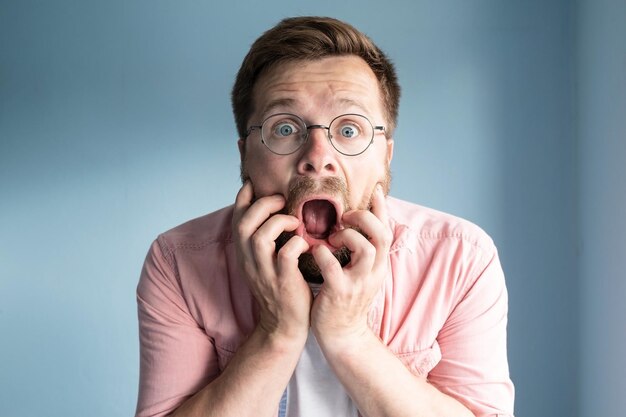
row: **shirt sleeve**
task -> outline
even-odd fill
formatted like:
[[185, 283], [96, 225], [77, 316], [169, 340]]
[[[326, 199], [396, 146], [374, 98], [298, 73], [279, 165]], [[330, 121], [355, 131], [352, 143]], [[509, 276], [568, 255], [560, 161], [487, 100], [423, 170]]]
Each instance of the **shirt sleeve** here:
[[465, 295], [456, 306], [446, 321], [437, 338], [442, 355], [442, 359], [429, 374], [428, 380], [441, 391], [459, 400], [478, 417], [495, 416], [513, 416], [514, 389], [509, 373], [507, 357], [506, 336], [508, 299], [503, 272], [495, 248], [493, 254], [482, 271], [478, 271], [477, 277]]
[[159, 238], [152, 245], [145, 260], [137, 290], [137, 297], [140, 344], [140, 381], [136, 417], [153, 417], [166, 415], [174, 411], [188, 398], [200, 390], [218, 375], [217, 357], [213, 342], [190, 313], [182, 292], [175, 262], [163, 239]]

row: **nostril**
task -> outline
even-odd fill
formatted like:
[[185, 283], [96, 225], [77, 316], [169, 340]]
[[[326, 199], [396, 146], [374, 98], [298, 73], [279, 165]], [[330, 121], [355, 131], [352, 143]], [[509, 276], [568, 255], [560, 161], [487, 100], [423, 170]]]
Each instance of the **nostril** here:
[[337, 169], [335, 160], [336, 156], [334, 150], [325, 137], [324, 138], [325, 143], [317, 138], [310, 138], [306, 145], [303, 148], [302, 152], [299, 156], [298, 169], [300, 173], [310, 175], [336, 172]]
[[322, 174], [325, 173], [333, 173], [337, 171], [333, 163], [328, 163], [323, 165], [318, 169], [314, 164], [309, 162], [305, 162], [299, 166], [301, 166], [300, 172], [303, 173], [313, 174], [318, 173]]

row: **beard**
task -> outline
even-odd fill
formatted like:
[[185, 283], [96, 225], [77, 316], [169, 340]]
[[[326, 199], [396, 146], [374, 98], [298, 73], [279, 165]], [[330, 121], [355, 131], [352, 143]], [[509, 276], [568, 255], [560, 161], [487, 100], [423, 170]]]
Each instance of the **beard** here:
[[[318, 181], [308, 177], [299, 177], [290, 185], [287, 197], [285, 208], [279, 213], [295, 216], [297, 215], [299, 205], [310, 195], [319, 193], [332, 196], [338, 200], [342, 206], [344, 212], [351, 210], [349, 203], [349, 193], [345, 182], [339, 178], [335, 177], [325, 177]], [[312, 254], [307, 252], [300, 255], [298, 259], [298, 266], [305, 280], [310, 283], [322, 284], [324, 280], [319, 267]], [[351, 253], [349, 249], [345, 247], [341, 247], [333, 252], [333, 254], [343, 268], [351, 262]], [[283, 232], [276, 241], [276, 254], [295, 234], [295, 232]]]
[[[316, 193], [322, 193], [331, 195], [338, 199], [343, 205], [343, 211], [346, 212], [353, 209], [350, 205], [349, 191], [345, 182], [337, 177], [324, 177], [318, 181], [306, 176], [298, 177], [290, 184], [285, 207], [279, 213], [297, 216], [298, 205], [309, 195]], [[320, 269], [311, 253], [302, 253], [298, 259], [298, 266], [305, 280], [310, 283], [320, 284], [324, 282]], [[351, 262], [351, 251], [346, 247], [340, 247], [332, 253], [343, 268]], [[385, 168], [385, 176], [378, 182], [382, 185], [384, 194], [388, 195], [391, 183], [391, 172], [388, 162]], [[295, 232], [282, 232], [276, 240], [276, 253], [294, 236]], [[242, 162], [240, 166], [240, 176], [243, 183], [248, 180], [252, 180], [246, 168], [247, 167], [245, 147], [242, 154]], [[370, 210], [371, 206], [372, 195], [364, 195], [356, 209], [363, 210]], [[357, 231], [367, 237], [359, 228], [351, 227]]]
[[[344, 213], [353, 209], [350, 205], [349, 191], [345, 182], [337, 177], [325, 177], [317, 181], [309, 177], [298, 177], [290, 184], [285, 207], [280, 213], [296, 216], [300, 205], [312, 194], [323, 194], [333, 196], [342, 204]], [[324, 280], [320, 269], [312, 254], [308, 252], [300, 255], [298, 262], [299, 269], [306, 281], [310, 283], [321, 284]], [[346, 247], [341, 247], [332, 252], [342, 268], [351, 263], [351, 251]], [[283, 232], [276, 241], [276, 253], [294, 236], [295, 232]], [[364, 196], [364, 198], [356, 209], [361, 210], [370, 210], [372, 195]], [[386, 196], [390, 185], [390, 173], [387, 166], [385, 178], [381, 183]], [[358, 232], [367, 237], [363, 231], [355, 227], [350, 227]], [[337, 222], [341, 221], [338, 217]]]
[[[306, 282], [316, 284], [322, 284], [324, 280], [320, 269], [312, 254], [307, 252], [300, 255], [298, 259], [298, 267]], [[351, 260], [351, 251], [346, 247], [341, 247], [333, 252], [334, 256], [340, 264], [342, 268], [349, 264]], [[283, 232], [276, 241], [276, 253], [281, 249], [294, 234], [293, 232]]]

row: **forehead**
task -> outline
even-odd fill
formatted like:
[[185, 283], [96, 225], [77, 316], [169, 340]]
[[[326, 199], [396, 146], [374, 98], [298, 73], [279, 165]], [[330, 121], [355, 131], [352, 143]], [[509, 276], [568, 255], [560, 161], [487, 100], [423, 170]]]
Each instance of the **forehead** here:
[[364, 112], [371, 116], [379, 116], [382, 104], [379, 82], [371, 69], [362, 58], [355, 56], [335, 56], [312, 61], [303, 61], [289, 62], [277, 65], [262, 75], [256, 82], [253, 95], [255, 116], [262, 117], [278, 111], [308, 111], [324, 109], [331, 111], [340, 111], [347, 108], [354, 112]]

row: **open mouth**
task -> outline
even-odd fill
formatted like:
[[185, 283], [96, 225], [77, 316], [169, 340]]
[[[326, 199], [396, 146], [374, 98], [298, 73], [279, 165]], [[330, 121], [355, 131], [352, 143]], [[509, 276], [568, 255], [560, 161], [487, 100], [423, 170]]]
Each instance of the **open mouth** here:
[[340, 229], [339, 221], [341, 210], [336, 202], [332, 200], [320, 198], [314, 198], [304, 202], [299, 211], [300, 218], [302, 222], [300, 233], [309, 243], [319, 243], [317, 241], [325, 241], [331, 234]]
[[316, 239], [324, 239], [328, 238], [337, 222], [337, 217], [335, 208], [328, 200], [311, 200], [304, 203], [302, 210], [302, 218], [306, 232], [310, 236]]

